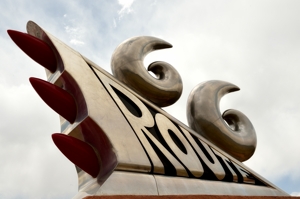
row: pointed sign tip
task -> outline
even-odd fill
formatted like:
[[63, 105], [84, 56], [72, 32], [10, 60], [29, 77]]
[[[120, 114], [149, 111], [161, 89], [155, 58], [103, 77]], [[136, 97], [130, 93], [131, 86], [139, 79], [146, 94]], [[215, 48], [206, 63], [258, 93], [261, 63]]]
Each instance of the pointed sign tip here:
[[36, 78], [31, 77], [29, 80], [31, 84], [40, 97], [42, 98], [44, 102], [56, 112], [59, 114], [71, 123], [75, 121], [77, 114], [77, 106], [74, 97], [67, 91], [55, 85], [43, 80]]
[[54, 133], [56, 134], [52, 134], [52, 138], [55, 144], [58, 148], [70, 161], [89, 174], [93, 177], [97, 177], [98, 174], [100, 169], [98, 159], [96, 154], [94, 150], [90, 145], [85, 142], [73, 137], [64, 134], [58, 133]]
[[24, 52], [31, 58], [38, 63], [53, 73], [56, 71], [57, 67], [56, 59], [53, 51], [49, 45], [45, 42], [33, 36], [26, 33], [21, 32], [13, 30], [7, 30], [7, 32], [11, 38], [20, 49]]

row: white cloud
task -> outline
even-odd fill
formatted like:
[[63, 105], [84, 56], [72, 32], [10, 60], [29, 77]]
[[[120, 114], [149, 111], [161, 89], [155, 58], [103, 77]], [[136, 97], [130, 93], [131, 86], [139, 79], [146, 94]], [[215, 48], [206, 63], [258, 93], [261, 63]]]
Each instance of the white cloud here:
[[113, 25], [115, 29], [117, 26], [116, 21], [117, 20], [113, 19]]
[[64, 27], [66, 32], [68, 35], [70, 39], [70, 41], [69, 42], [74, 45], [78, 45], [81, 46], [85, 44], [86, 43], [81, 40], [85, 35], [85, 31], [86, 32], [84, 28], [77, 27], [74, 25], [73, 27], [73, 23], [69, 23], [71, 24]]
[[300, 198], [300, 192], [293, 192], [289, 195], [294, 196], [299, 196]]
[[74, 39], [71, 39], [70, 42], [71, 44], [78, 45], [84, 45], [84, 42]]
[[119, 19], [123, 17], [124, 14], [128, 14], [128, 13], [132, 12], [131, 5], [133, 4], [134, 0], [118, 0], [118, 2], [122, 7], [120, 11], [118, 13], [120, 17], [119, 18]]
[[[300, 5], [296, 0], [288, 3], [261, 1], [242, 2], [238, 1], [181, 1], [119, 1], [117, 5], [107, 3], [87, 3], [67, 2], [56, 9], [39, 1], [13, 3], [5, 0], [0, 9], [2, 15], [0, 38], [1, 47], [0, 52], [0, 84], [1, 96], [0, 115], [3, 121], [0, 125], [0, 136], [8, 141], [4, 142], [0, 138], [1, 146], [5, 149], [0, 152], [2, 159], [0, 173], [7, 181], [0, 193], [6, 195], [14, 193], [21, 195], [25, 192], [32, 194], [30, 198], [46, 198], [44, 194], [50, 192], [61, 198], [66, 198], [63, 191], [76, 195], [77, 176], [70, 162], [63, 157], [53, 144], [50, 137], [51, 132], [59, 131], [57, 115], [44, 105], [28, 84], [28, 76], [45, 77], [44, 70], [18, 49], [8, 37], [3, 29], [17, 29], [24, 32], [26, 23], [30, 18], [50, 33], [65, 42], [70, 44], [85, 56], [110, 72], [109, 63], [111, 54], [116, 46], [125, 39], [138, 35], [149, 35], [160, 37], [173, 44], [174, 48], [150, 53], [146, 58], [149, 62], [162, 60], [170, 63], [180, 72], [184, 86], [183, 94], [178, 103], [165, 109], [181, 121], [186, 122], [185, 110], [187, 97], [192, 88], [200, 82], [213, 79], [219, 79], [231, 82], [240, 87], [241, 91], [225, 96], [221, 103], [221, 109], [235, 108], [247, 115], [255, 127], [258, 138], [258, 145], [254, 156], [245, 164], [258, 173], [289, 193], [300, 188], [299, 153], [300, 149], [298, 127], [300, 119], [300, 109], [298, 105], [300, 100], [299, 67], [300, 41], [299, 36], [300, 26], [294, 26], [300, 22]], [[23, 180], [30, 179], [28, 186], [21, 190]], [[54, 18], [51, 13], [59, 13], [60, 19]], [[122, 16], [122, 23], [112, 19], [117, 19]], [[69, 183], [75, 183], [75, 187], [69, 188]], [[44, 186], [39, 190], [31, 187]], [[25, 150], [27, 155], [19, 155]], [[17, 198], [15, 196], [4, 198]]]
[[[23, 198], [52, 198], [47, 196], [49, 191], [47, 184], [53, 184], [56, 190], [54, 196], [66, 194], [70, 196], [75, 195], [77, 182], [75, 170], [71, 163], [62, 155], [52, 142], [51, 137], [51, 133], [59, 131], [59, 120], [57, 114], [50, 109], [37, 95], [29, 83], [18, 86], [10, 86], [0, 85], [0, 108], [1, 112], [0, 116], [1, 122], [0, 127], [1, 131], [0, 138], [0, 145], [6, 149], [0, 151], [0, 157], [2, 161], [0, 162], [1, 176], [6, 182], [1, 184], [0, 189], [0, 195], [3, 194], [3, 198], [15, 198], [17, 194]], [[58, 175], [63, 176], [69, 176], [67, 182], [57, 181]], [[57, 162], [64, 162], [68, 165], [58, 165]], [[65, 186], [70, 188], [68, 189], [61, 188]], [[16, 191], [15, 187], [18, 187]]]

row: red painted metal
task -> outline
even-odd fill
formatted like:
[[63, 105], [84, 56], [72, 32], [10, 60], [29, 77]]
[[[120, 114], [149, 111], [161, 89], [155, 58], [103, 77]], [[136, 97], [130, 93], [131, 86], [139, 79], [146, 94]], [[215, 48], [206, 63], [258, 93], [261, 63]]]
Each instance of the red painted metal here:
[[85, 141], [94, 147], [96, 150], [99, 156], [100, 162], [100, 167], [101, 169], [97, 177], [97, 181], [101, 186], [105, 181], [111, 174], [117, 166], [118, 162], [116, 155], [110, 142], [107, 136], [105, 135], [109, 133], [110, 132], [104, 132], [98, 124], [94, 122], [94, 120], [89, 117], [87, 117], [84, 121], [80, 123], [80, 127], [82, 135]]
[[52, 138], [55, 144], [64, 155], [72, 162], [80, 168], [95, 178], [98, 174], [100, 169], [99, 164], [99, 162], [96, 154], [93, 148], [89, 144], [78, 139], [64, 134], [58, 133], [54, 133], [56, 134], [52, 134]]
[[67, 91], [55, 85], [43, 80], [36, 78], [31, 77], [29, 80], [35, 90], [47, 105], [49, 106], [55, 111], [71, 123], [75, 121], [77, 113], [77, 106], [74, 97]]
[[57, 68], [57, 64], [55, 56], [53, 51], [49, 45], [45, 42], [31, 35], [17, 31], [13, 30], [7, 30], [8, 33], [11, 38], [22, 51], [23, 51], [30, 57], [35, 61], [53, 73], [54, 72], [55, 72]]

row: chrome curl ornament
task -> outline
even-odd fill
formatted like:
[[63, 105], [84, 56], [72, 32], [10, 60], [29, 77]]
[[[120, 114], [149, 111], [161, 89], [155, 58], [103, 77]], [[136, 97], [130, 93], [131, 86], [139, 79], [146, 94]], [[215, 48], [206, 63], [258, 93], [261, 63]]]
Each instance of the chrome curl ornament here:
[[253, 126], [249, 119], [244, 114], [239, 111], [231, 109], [226, 111], [221, 115], [219, 107], [219, 103], [222, 97], [228, 93], [238, 91], [238, 87], [230, 83], [216, 80], [211, 80], [197, 85], [191, 92], [188, 99], [187, 110], [187, 118], [190, 127], [198, 133], [235, 158], [240, 161], [245, 161], [251, 157], [255, 150], [257, 142], [256, 134]]
[[[171, 65], [165, 62], [161, 61], [154, 62], [149, 65], [147, 71], [144, 66], [143, 61], [145, 56], [149, 53], [153, 51], [172, 47], [172, 45], [165, 41], [154, 37], [146, 36], [141, 36], [128, 39], [119, 45], [114, 52], [112, 56], [111, 63], [112, 72], [117, 79], [122, 82], [145, 98], [149, 100], [158, 106], [163, 107], [171, 105], [177, 101], [180, 97], [183, 89], [181, 77], [175, 68]], [[151, 75], [148, 71], [153, 72], [156, 76], [156, 78]]]

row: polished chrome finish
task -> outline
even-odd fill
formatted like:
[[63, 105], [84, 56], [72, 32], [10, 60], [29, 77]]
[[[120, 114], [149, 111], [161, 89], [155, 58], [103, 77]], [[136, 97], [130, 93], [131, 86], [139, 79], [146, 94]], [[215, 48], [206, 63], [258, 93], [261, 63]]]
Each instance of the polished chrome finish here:
[[239, 90], [237, 86], [227, 82], [214, 80], [215, 81], [208, 81], [198, 85], [192, 90], [188, 99], [187, 108], [187, 117], [189, 125], [194, 130], [200, 135], [204, 137], [226, 152], [240, 161], [244, 161], [250, 158], [253, 154], [255, 150], [257, 141], [256, 138], [256, 134], [253, 126], [248, 118], [242, 113], [236, 110], [227, 110], [221, 115], [219, 107], [219, 103], [221, 99], [225, 94]]
[[[180, 162], [178, 162], [177, 157], [191, 172], [201, 172], [201, 168], [197, 167], [197, 159], [194, 159], [194, 165], [187, 167], [184, 161], [184, 153], [180, 152], [180, 149], [167, 137], [171, 136], [165, 133], [171, 129], [186, 149], [192, 147], [201, 159], [211, 170], [218, 180], [223, 180], [225, 176], [225, 172], [221, 164], [215, 154], [222, 160], [233, 177], [232, 182], [238, 182], [238, 177], [236, 171], [232, 169], [232, 164], [234, 165], [241, 175], [245, 176], [250, 174], [264, 183], [269, 187], [280, 190], [275, 186], [261, 177], [253, 171], [249, 171], [250, 169], [230, 156], [186, 126], [185, 125], [132, 91], [109, 74], [90, 61], [85, 58], [93, 67], [92, 67], [99, 78], [124, 115], [124, 116], [132, 127], [149, 157], [153, 165], [152, 169], [154, 174], [162, 174], [167, 175], [164, 166], [149, 141], [159, 149], [175, 168], [177, 172], [177, 176], [186, 176], [185, 171]], [[124, 104], [116, 92], [117, 89], [126, 96], [137, 106], [140, 111], [140, 115], [134, 115]], [[156, 124], [159, 130], [167, 145], [162, 144], [147, 130]], [[120, 162], [115, 171], [132, 171], [133, 165], [126, 165]], [[157, 112], [155, 117], [151, 116], [149, 109], [150, 107]], [[247, 183], [252, 183], [252, 182], [248, 175], [247, 179], [241, 181]], [[196, 137], [204, 148], [203, 150], [195, 141]], [[167, 150], [165, 149], [169, 147], [177, 158], [175, 160], [174, 156]], [[184, 137], [179, 135], [178, 130], [183, 133]], [[193, 158], [192, 151], [188, 158]], [[207, 153], [213, 159], [211, 160], [207, 157]], [[179, 128], [173, 126], [177, 124]], [[163, 124], [167, 126], [162, 127]], [[245, 170], [248, 173], [244, 173]], [[205, 149], [206, 152], [202, 151]]]
[[[225, 171], [218, 159], [215, 155], [212, 150], [205, 142], [201, 141], [201, 139], [196, 138], [202, 145], [205, 149], [206, 151], [212, 159], [212, 161], [210, 161], [208, 157], [203, 152], [203, 151], [196, 142], [195, 140], [189, 132], [182, 128], [181, 129], [187, 139], [191, 144], [198, 154], [203, 162], [211, 169], [218, 180], [223, 180], [225, 176]], [[230, 166], [226, 168], [229, 168], [230, 170]], [[221, 155], [218, 156], [221, 157]]]
[[246, 196], [244, 195], [253, 196], [289, 196], [285, 193], [277, 190], [270, 187], [258, 186], [243, 184], [232, 183], [216, 181], [207, 181], [199, 179], [188, 179], [180, 177], [176, 178], [165, 176], [154, 175], [157, 185], [159, 195], [235, 195]]
[[198, 179], [194, 179], [179, 177], [173, 177], [158, 175], [149, 175], [130, 172], [114, 171], [111, 176], [100, 188], [96, 182], [91, 180], [89, 185], [90, 189], [86, 187], [82, 187], [79, 191], [77, 195], [72, 198], [74, 199], [78, 199], [83, 196], [106, 195], [228, 195], [251, 196], [287, 196], [289, 195], [271, 187], [257, 186], [252, 185], [223, 182], [210, 181]]
[[[236, 171], [234, 171], [234, 170], [229, 164], [233, 162], [231, 161], [226, 157], [220, 153], [216, 150], [212, 148], [211, 150], [215, 153], [214, 154], [220, 158], [229, 170], [230, 174], [231, 172], [232, 177], [232, 181], [234, 182], [238, 182], [238, 176]], [[215, 168], [213, 167], [209, 166], [211, 167], [209, 168]], [[221, 163], [218, 160], [219, 164]], [[216, 173], [215, 171], [214, 173]], [[218, 179], [220, 179], [219, 177]]]
[[[163, 164], [159, 157], [153, 148], [148, 140], [149, 138], [167, 158], [176, 169], [178, 176], [188, 176], [187, 172], [177, 159], [157, 140], [154, 137], [148, 130], [147, 127], [153, 127], [155, 123], [154, 119], [149, 110], [141, 101], [130, 92], [101, 73], [97, 70], [95, 71], [98, 76], [103, 82], [104, 85], [108, 91], [110, 93], [130, 124], [147, 153], [152, 163], [153, 167], [153, 172], [156, 173], [165, 174], [166, 172]], [[130, 112], [115, 92], [112, 87], [113, 87], [121, 91], [138, 107], [141, 112], [141, 117], [137, 117]], [[150, 172], [151, 168], [149, 167], [144, 167], [144, 168], [140, 165], [139, 169], [145, 171]], [[127, 168], [124, 170], [130, 170], [131, 165], [123, 165], [122, 169]], [[136, 155], [135, 159], [139, 159], [141, 157]]]
[[177, 101], [180, 97], [183, 89], [181, 77], [175, 68], [171, 65], [165, 62], [159, 61], [151, 63], [148, 67], [148, 71], [153, 72], [156, 76], [156, 78], [150, 75], [145, 68], [143, 62], [145, 56], [152, 51], [172, 47], [172, 45], [165, 41], [154, 37], [145, 36], [131, 38], [125, 41], [118, 46], [112, 55], [111, 64], [112, 71], [116, 78], [125, 84], [145, 98], [151, 101], [159, 107], [163, 107], [171, 105]]
[[159, 193], [157, 189], [156, 181], [153, 175], [145, 174], [141, 174], [130, 172], [121, 172], [115, 171], [102, 187], [96, 192], [96, 195], [117, 195], [121, 194], [128, 195], [159, 195]]
[[[69, 153], [80, 156], [78, 166], [76, 166], [79, 180], [79, 192], [74, 198], [82, 198], [89, 195], [126, 194], [144, 195], [183, 194], [270, 195], [285, 195], [285, 193], [214, 144], [179, 121], [134, 91], [98, 66], [43, 30], [33, 22], [29, 22], [27, 27], [29, 34], [47, 42], [51, 47], [57, 59], [57, 70], [53, 73], [46, 70], [48, 81], [53, 84], [70, 93], [76, 101], [77, 113], [74, 122], [70, 123], [61, 117], [62, 133], [80, 140], [76, 148], [67, 141], [70, 146], [66, 146], [63, 150], [74, 149]], [[99, 161], [99, 174], [93, 179], [97, 172], [89, 172], [91, 168], [79, 168], [85, 155], [80, 150], [88, 150], [87, 154], [91, 154], [91, 148], [96, 152], [92, 156], [93, 161]], [[218, 102], [225, 93], [237, 87], [225, 85], [221, 87], [215, 95], [201, 96], [207, 98], [213, 96], [217, 105], [212, 110], [210, 105], [206, 107], [210, 112], [219, 112]], [[145, 49], [138, 52], [149, 52], [154, 49], [163, 48], [166, 43], [162, 42], [162, 46], [151, 45], [152, 37], [144, 45]], [[236, 124], [228, 118], [233, 118], [230, 112], [225, 114], [228, 125]], [[211, 89], [215, 92], [217, 84], [213, 84]], [[129, 52], [136, 52], [136, 49], [128, 49]], [[92, 176], [84, 171], [88, 171]], [[131, 46], [127, 43], [127, 47]]]
[[[85, 141], [92, 145], [103, 158], [110, 158], [104, 161], [100, 158], [100, 163], [106, 165], [101, 165], [98, 177], [98, 183], [103, 183], [109, 175], [109, 170], [113, 171], [118, 164], [121, 168], [126, 167], [134, 171], [147, 172], [151, 171], [151, 164], [137, 137], [133, 132], [130, 126], [111, 97], [88, 64], [79, 53], [75, 51], [54, 37], [50, 34], [45, 32], [33, 22], [28, 22], [28, 33], [34, 36], [40, 36], [41, 39], [46, 39], [50, 41], [57, 51], [61, 59], [63, 71], [58, 70], [53, 74], [47, 75], [50, 82], [58, 86], [67, 87], [77, 101], [78, 113], [74, 123], [72, 124], [67, 124], [62, 133], [72, 136]], [[62, 118], [62, 125], [66, 123]], [[104, 152], [108, 149], [109, 153]], [[104, 168], [108, 169], [105, 172]]]
[[[155, 120], [157, 124], [159, 130], [165, 141], [172, 150], [176, 155], [188, 169], [193, 175], [195, 177], [200, 177], [202, 176], [204, 172], [203, 167], [200, 161], [192, 147], [189, 143], [187, 139], [184, 138], [184, 136], [179, 130], [168, 118], [163, 115], [158, 113], [155, 117]], [[182, 144], [182, 148], [184, 149], [179, 148], [173, 140], [170, 133], [174, 134], [180, 141]]]

